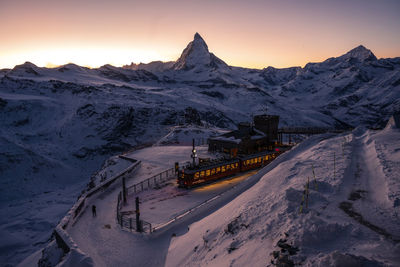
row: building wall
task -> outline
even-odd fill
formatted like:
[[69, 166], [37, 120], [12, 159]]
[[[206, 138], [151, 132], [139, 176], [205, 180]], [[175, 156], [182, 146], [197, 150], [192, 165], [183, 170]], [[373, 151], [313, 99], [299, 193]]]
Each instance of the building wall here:
[[208, 150], [213, 152], [214, 151], [229, 153], [225, 150], [237, 149], [239, 148], [239, 144], [222, 140], [214, 139], [209, 139], [208, 142], [209, 142], [209, 146]]
[[269, 115], [258, 115], [253, 118], [255, 128], [259, 130], [264, 132], [268, 137], [270, 141], [279, 139], [278, 138], [278, 132], [279, 116]]

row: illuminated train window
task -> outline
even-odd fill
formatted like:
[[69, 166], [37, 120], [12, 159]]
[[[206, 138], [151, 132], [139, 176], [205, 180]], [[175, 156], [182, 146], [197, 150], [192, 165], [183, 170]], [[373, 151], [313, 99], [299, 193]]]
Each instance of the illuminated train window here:
[[196, 172], [194, 176], [195, 178], [199, 178], [199, 172]]
[[206, 172], [202, 171], [200, 173], [200, 177], [204, 177], [205, 173]]
[[210, 169], [209, 169], [207, 170], [206, 171], [206, 176], [210, 176]]
[[216, 173], [220, 173], [221, 169], [222, 168], [218, 167], [216, 169]]
[[214, 167], [211, 171], [211, 175], [214, 175], [215, 173], [215, 169]]
[[221, 166], [221, 172], [225, 172], [225, 166]]
[[238, 167], [238, 163], [235, 163], [235, 167], [237, 168]]
[[258, 162], [261, 162], [262, 160], [262, 158], [260, 156], [258, 159]]
[[230, 164], [226, 165], [226, 169], [227, 171], [230, 170], [230, 165], [228, 165]]
[[231, 164], [231, 169], [235, 169], [235, 167], [236, 169], [235, 164]]
[[250, 164], [250, 160], [246, 160], [246, 165]]

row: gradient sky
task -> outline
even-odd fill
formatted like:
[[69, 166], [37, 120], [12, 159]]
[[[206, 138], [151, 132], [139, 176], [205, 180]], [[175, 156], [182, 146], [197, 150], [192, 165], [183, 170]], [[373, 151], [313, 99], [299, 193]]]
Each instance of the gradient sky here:
[[148, 0], [144, 1], [128, 0], [0, 0], [0, 68], [11, 68], [26, 61], [30, 61], [39, 66], [61, 65], [71, 62], [86, 66], [97, 67], [108, 63], [117, 66], [132, 63], [147, 62], [155, 60], [176, 60], [195, 33], [199, 32], [208, 44], [210, 51], [229, 64], [235, 66], [261, 68], [269, 66], [280, 67], [303, 66], [308, 62], [318, 62], [333, 56], [338, 56], [361, 44], [372, 50], [378, 58], [400, 56], [400, 0], [213, 0]]

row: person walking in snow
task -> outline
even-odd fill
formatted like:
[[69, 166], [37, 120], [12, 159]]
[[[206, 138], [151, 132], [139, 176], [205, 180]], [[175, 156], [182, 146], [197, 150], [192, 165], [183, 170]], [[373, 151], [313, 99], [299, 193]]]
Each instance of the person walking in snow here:
[[96, 206], [94, 205], [92, 205], [92, 213], [93, 217], [96, 217]]

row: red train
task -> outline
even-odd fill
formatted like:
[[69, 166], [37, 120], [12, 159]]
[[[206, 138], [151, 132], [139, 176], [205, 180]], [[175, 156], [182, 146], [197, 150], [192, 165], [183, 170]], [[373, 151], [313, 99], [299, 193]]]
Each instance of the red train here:
[[194, 167], [192, 166], [179, 169], [177, 182], [178, 182], [179, 187], [190, 188], [196, 185], [198, 185], [236, 174], [242, 172], [262, 167], [266, 165], [276, 158], [283, 151], [269, 152], [264, 152], [255, 154], [239, 156], [238, 158], [227, 160], [220, 160], [207, 162]]

